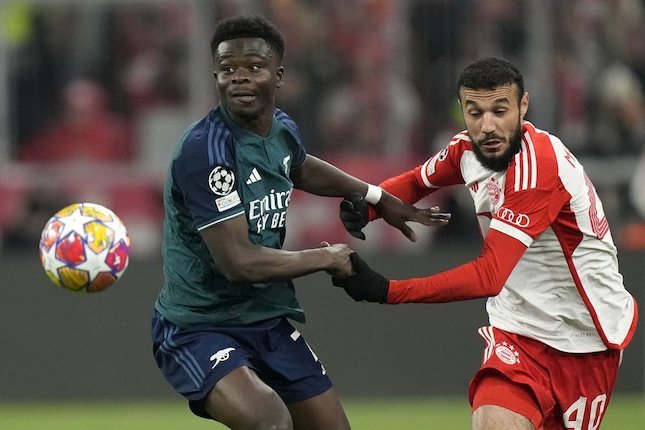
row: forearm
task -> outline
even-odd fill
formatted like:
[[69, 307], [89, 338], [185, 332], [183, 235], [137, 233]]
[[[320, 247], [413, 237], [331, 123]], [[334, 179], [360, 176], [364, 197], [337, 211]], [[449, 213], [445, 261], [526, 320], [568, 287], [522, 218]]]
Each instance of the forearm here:
[[495, 230], [491, 230], [484, 244], [482, 255], [475, 260], [444, 272], [423, 278], [418, 278], [403, 280], [390, 280], [387, 303], [440, 303], [458, 301], [494, 296], [498, 294], [526, 249], [525, 245], [518, 241]]
[[252, 250], [243, 251], [237, 256], [233, 256], [229, 262], [217, 266], [228, 280], [238, 282], [264, 282], [268, 281], [292, 279], [307, 275], [322, 270], [326, 270], [330, 268], [333, 262], [329, 253], [320, 248], [297, 251], [291, 251], [258, 246], [254, 246]]
[[473, 299], [493, 296], [498, 294], [503, 284], [499, 285], [484, 282], [475, 265], [469, 263], [445, 272], [423, 278], [415, 278], [403, 280], [390, 280], [387, 300], [388, 304], [409, 303], [443, 303]]
[[319, 270], [336, 270], [346, 265], [350, 271], [349, 258], [349, 248], [343, 249], [346, 245], [337, 244], [325, 247], [295, 251], [282, 250], [253, 243], [249, 240], [248, 225], [245, 217], [239, 216], [201, 231], [202, 237], [212, 256], [216, 269], [230, 281], [241, 282], [261, 282], [275, 280], [291, 279], [309, 274]]
[[[390, 194], [409, 204], [414, 204], [435, 190], [420, 186], [416, 178], [416, 173], [419, 168], [402, 173], [397, 176], [386, 180], [379, 185], [385, 191], [384, 195]], [[380, 217], [376, 209], [372, 206], [369, 207], [369, 217], [370, 221], [374, 220]]]
[[367, 183], [316, 157], [309, 155], [303, 165], [293, 170], [291, 174], [291, 178], [296, 188], [315, 195], [334, 197], [344, 197], [349, 196], [352, 192], [357, 192], [363, 195], [366, 193], [368, 185]]
[[408, 203], [413, 204], [415, 203], [435, 190], [421, 186], [416, 179], [417, 171], [420, 167], [415, 168], [417, 169], [410, 170], [399, 175], [386, 180], [380, 184], [381, 188], [393, 195]]

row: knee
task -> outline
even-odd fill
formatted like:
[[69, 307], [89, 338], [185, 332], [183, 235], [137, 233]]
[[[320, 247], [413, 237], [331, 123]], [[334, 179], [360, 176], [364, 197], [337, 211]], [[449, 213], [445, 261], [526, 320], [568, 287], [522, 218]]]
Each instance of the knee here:
[[292, 419], [286, 407], [275, 410], [270, 410], [258, 408], [251, 413], [248, 413], [245, 418], [246, 423], [238, 428], [242, 429], [257, 430], [293, 430], [293, 424]]
[[229, 427], [233, 430], [293, 430], [293, 423], [292, 418], [286, 406], [275, 392], [269, 390], [262, 399], [258, 399], [254, 402], [235, 403], [234, 407], [229, 408], [223, 407], [216, 407], [212, 404], [206, 403], [206, 409], [213, 418]]

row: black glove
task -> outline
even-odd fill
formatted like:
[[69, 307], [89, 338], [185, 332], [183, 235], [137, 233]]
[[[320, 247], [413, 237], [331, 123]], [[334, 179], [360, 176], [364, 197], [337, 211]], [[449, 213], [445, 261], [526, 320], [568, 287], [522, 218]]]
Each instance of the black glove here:
[[370, 268], [365, 261], [360, 258], [357, 253], [353, 252], [349, 255], [356, 275], [346, 278], [342, 278], [332, 277], [332, 282], [334, 286], [341, 287], [356, 301], [364, 301], [371, 302], [386, 303], [389, 286], [389, 280], [379, 273]]
[[340, 217], [343, 224], [347, 231], [353, 236], [361, 240], [365, 240], [365, 235], [361, 230], [366, 226], [369, 221], [369, 207], [363, 196], [358, 193], [352, 193], [348, 198], [343, 200], [340, 205]]

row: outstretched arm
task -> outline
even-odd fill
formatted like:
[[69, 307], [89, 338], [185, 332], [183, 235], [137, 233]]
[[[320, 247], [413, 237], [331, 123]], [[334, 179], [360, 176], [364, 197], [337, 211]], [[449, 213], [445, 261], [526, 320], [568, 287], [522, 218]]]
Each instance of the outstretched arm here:
[[438, 213], [438, 209], [419, 209], [405, 202], [391, 194], [376, 187], [370, 186], [365, 182], [350, 175], [330, 164], [314, 156], [308, 155], [306, 161], [300, 166], [292, 170], [290, 176], [296, 188], [314, 194], [324, 196], [343, 197], [347, 198], [353, 195], [367, 200], [374, 205], [385, 221], [398, 229], [412, 241], [416, 241], [416, 234], [406, 223], [410, 221], [416, 222], [426, 225], [445, 225], [448, 221], [450, 215]]
[[475, 260], [452, 269], [427, 277], [402, 280], [389, 280], [371, 268], [355, 254], [350, 255], [356, 275], [348, 278], [333, 277], [332, 281], [334, 285], [344, 288], [351, 297], [358, 301], [372, 301], [391, 304], [406, 303], [441, 303], [495, 296], [500, 292], [515, 266], [526, 250], [526, 246], [515, 239], [495, 230], [490, 230], [485, 242], [482, 255]]
[[[398, 228], [408, 237], [412, 236], [416, 240], [414, 232], [404, 223], [398, 221], [406, 216], [398, 213], [400, 205], [393, 205], [386, 200], [370, 205], [368, 201], [358, 194], [352, 194], [340, 203], [340, 217], [347, 231], [353, 236], [364, 240], [365, 236], [362, 229], [368, 222], [381, 217], [390, 224]], [[419, 167], [384, 181], [380, 186], [384, 190], [384, 194], [412, 205], [435, 190], [420, 186], [416, 179]], [[424, 222], [418, 221], [425, 225], [438, 226], [448, 224], [451, 214], [441, 212], [438, 206], [423, 210], [421, 214], [424, 218]]]

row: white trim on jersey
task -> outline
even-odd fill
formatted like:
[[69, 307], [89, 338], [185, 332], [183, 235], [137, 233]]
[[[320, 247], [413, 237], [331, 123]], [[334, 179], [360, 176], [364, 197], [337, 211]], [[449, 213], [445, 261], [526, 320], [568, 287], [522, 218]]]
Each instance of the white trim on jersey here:
[[451, 141], [450, 144], [454, 144], [460, 141], [461, 140], [469, 142], [471, 142], [471, 140], [467, 132], [463, 131], [454, 136]]
[[484, 339], [486, 343], [486, 347], [484, 351], [484, 354], [482, 362], [483, 363], [487, 362], [492, 355], [494, 350], [495, 342], [493, 327], [489, 326], [485, 326], [478, 329], [479, 335]]
[[528, 131], [526, 132], [521, 143], [521, 151], [515, 155], [515, 172], [514, 191], [518, 191], [535, 188], [537, 185], [537, 162], [535, 152], [535, 147]]
[[532, 237], [518, 229], [497, 219], [493, 218], [490, 223], [489, 229], [494, 229], [503, 233], [516, 239], [525, 245], [525, 246], [529, 247], [533, 241]]
[[244, 214], [246, 213], [242, 210], [243, 211], [232, 214], [228, 216], [211, 222], [196, 229], [199, 231], [201, 231], [207, 228], [227, 220], [231, 219], [240, 215]]
[[429, 159], [424, 163], [423, 163], [421, 171], [421, 175], [420, 175], [426, 187], [431, 188], [434, 186], [428, 181], [426, 171], [427, 173], [427, 168], [429, 163], [434, 161], [436, 157], [436, 155]]

